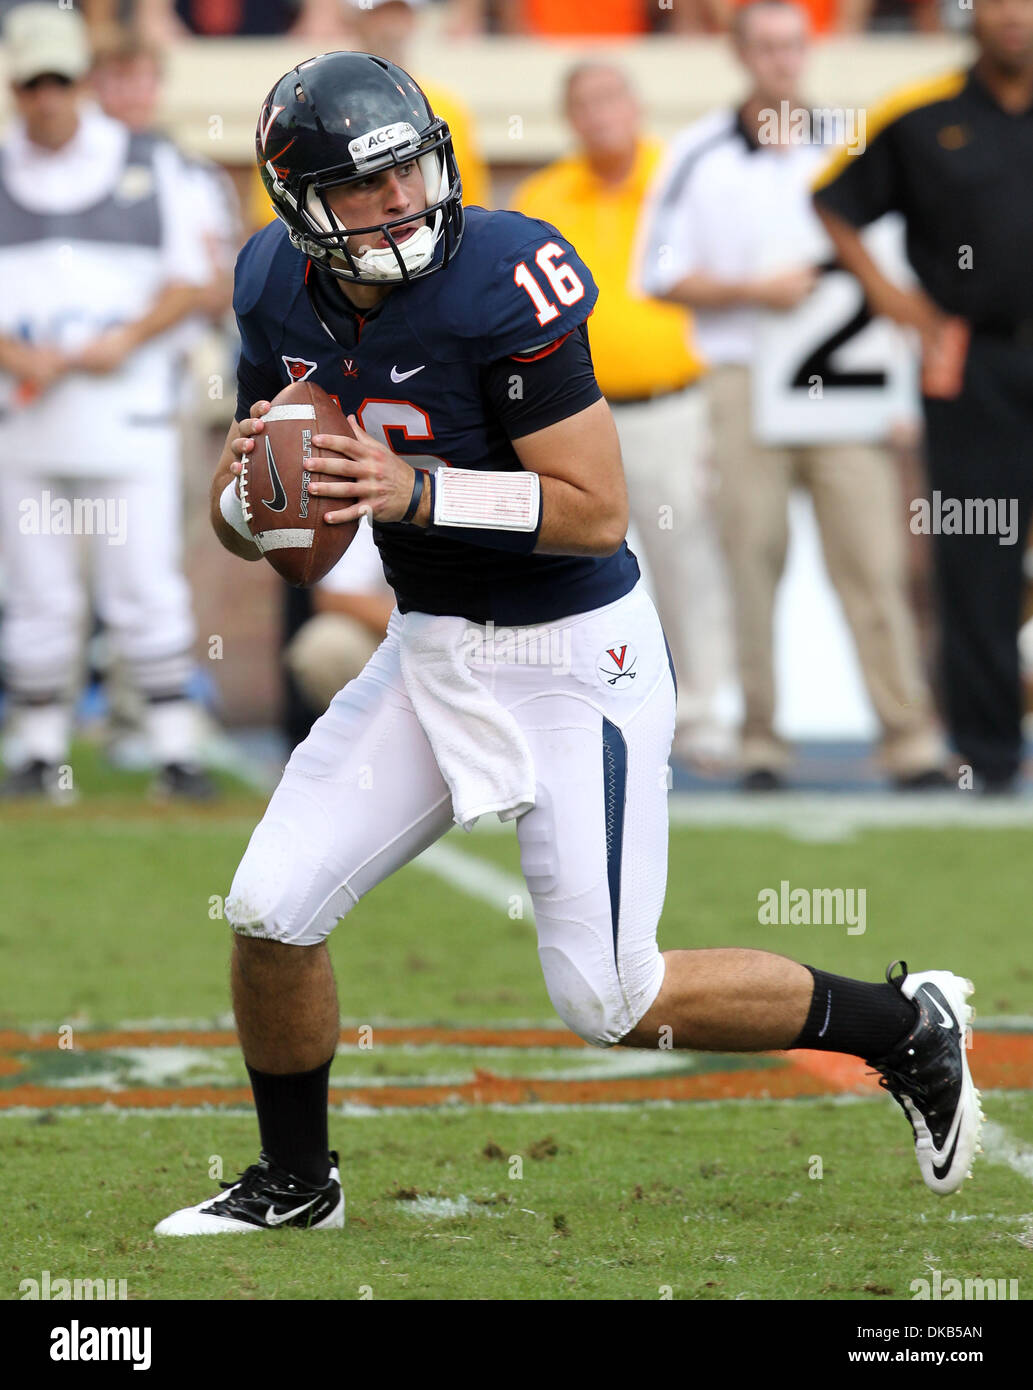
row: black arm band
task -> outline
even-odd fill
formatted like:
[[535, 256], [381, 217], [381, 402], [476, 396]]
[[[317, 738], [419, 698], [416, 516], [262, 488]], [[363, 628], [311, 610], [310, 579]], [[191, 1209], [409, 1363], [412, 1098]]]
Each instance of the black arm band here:
[[427, 470], [415, 469], [412, 495], [406, 512], [400, 520], [404, 523], [410, 523], [417, 512], [423, 495], [425, 481], [428, 475]]

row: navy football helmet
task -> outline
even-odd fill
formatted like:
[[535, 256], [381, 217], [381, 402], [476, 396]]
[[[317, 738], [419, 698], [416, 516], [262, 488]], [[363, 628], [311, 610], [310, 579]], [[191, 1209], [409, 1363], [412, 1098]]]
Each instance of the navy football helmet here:
[[[326, 270], [347, 281], [364, 284], [409, 281], [444, 268], [454, 256], [463, 234], [462, 186], [447, 124], [436, 117], [418, 84], [397, 65], [374, 55], [335, 51], [305, 61], [278, 80], [262, 107], [256, 134], [256, 153], [261, 176], [276, 213], [289, 229], [292, 243]], [[421, 171], [427, 196], [423, 225], [404, 241], [397, 241], [391, 231], [414, 222], [413, 214], [374, 226], [345, 227], [329, 206], [326, 192], [387, 169], [415, 162]], [[387, 246], [349, 251], [347, 239], [363, 232], [385, 238]]]

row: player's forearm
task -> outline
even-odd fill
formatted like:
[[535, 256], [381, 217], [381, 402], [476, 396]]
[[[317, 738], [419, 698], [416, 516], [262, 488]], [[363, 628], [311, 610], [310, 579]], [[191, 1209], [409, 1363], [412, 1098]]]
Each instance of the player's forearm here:
[[621, 489], [617, 495], [590, 493], [564, 480], [543, 475], [541, 479], [542, 495], [542, 521], [535, 553], [605, 557], [614, 553], [620, 546], [627, 532], [628, 510], [626, 493]]
[[210, 520], [217, 538], [224, 548], [243, 559], [254, 561], [261, 558], [261, 553], [254, 543], [246, 539], [226, 520], [222, 510], [222, 497], [228, 486], [236, 483], [236, 476], [230, 468], [235, 456], [229, 445], [229, 440], [237, 437], [239, 426], [235, 423], [231, 428], [226, 445], [215, 471], [210, 492]]
[[[614, 553], [625, 539], [628, 523], [628, 505], [622, 471], [617, 468], [617, 485], [596, 491], [590, 491], [566, 480], [539, 474], [541, 493], [541, 522], [532, 553], [595, 556], [604, 557]], [[492, 549], [521, 549], [520, 538], [531, 534], [527, 532], [440, 526], [435, 531], [444, 537], [451, 533], [464, 542]], [[431, 487], [425, 487], [411, 523], [424, 528], [431, 526]]]

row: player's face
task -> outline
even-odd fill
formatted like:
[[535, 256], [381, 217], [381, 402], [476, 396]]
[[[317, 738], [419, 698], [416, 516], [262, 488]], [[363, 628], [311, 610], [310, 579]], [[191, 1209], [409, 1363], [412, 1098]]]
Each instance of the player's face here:
[[759, 7], [744, 20], [744, 27], [737, 45], [738, 56], [752, 78], [755, 91], [766, 100], [775, 101], [794, 98], [798, 90], [808, 48], [806, 21], [801, 11], [784, 7], [770, 8]]
[[[397, 243], [407, 241], [426, 220], [418, 215], [426, 209], [426, 194], [423, 176], [417, 163], [413, 161], [331, 190], [326, 195], [329, 206], [345, 227], [369, 227], [412, 215], [411, 223], [404, 222], [391, 230]], [[348, 247], [353, 255], [361, 254], [366, 249], [381, 250], [389, 245], [386, 236], [366, 233], [348, 238]]]
[[71, 139], [78, 127], [79, 85], [57, 75], [42, 75], [26, 85], [12, 87], [18, 110], [24, 121], [29, 139], [34, 143], [48, 149], [59, 149]]
[[575, 78], [568, 95], [567, 108], [568, 119], [582, 146], [590, 154], [618, 153], [634, 145], [639, 121], [638, 103], [622, 75], [614, 69], [601, 67], [585, 71]]
[[1028, 68], [1033, 61], [1033, 0], [978, 0], [974, 11], [973, 22], [974, 31], [982, 49], [989, 57], [1004, 69], [1019, 70]]

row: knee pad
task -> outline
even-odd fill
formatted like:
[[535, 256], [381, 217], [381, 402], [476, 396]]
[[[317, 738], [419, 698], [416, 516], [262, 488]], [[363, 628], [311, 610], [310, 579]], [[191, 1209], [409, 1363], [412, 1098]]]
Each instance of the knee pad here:
[[319, 847], [287, 822], [278, 818], [260, 822], [235, 873], [225, 904], [226, 917], [235, 933], [301, 945], [319, 944], [330, 934], [339, 919], [353, 907], [355, 898], [343, 885], [319, 901], [326, 890], [316, 882], [321, 867]]
[[539, 947], [539, 956], [549, 997], [556, 1012], [570, 1030], [594, 1047], [609, 1048], [618, 1043], [634, 1025], [628, 1021], [622, 999], [616, 998], [608, 1004], [600, 992], [565, 952], [554, 946]]

